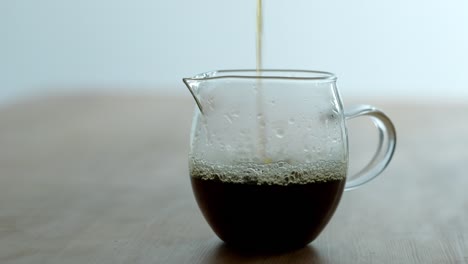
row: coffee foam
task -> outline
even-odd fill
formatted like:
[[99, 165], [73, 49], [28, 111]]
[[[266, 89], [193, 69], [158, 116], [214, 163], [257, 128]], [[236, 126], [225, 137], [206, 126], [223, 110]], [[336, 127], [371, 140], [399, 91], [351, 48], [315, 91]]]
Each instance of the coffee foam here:
[[204, 180], [217, 180], [228, 183], [256, 184], [257, 185], [281, 185], [285, 186], [291, 184], [304, 184], [318, 182], [323, 182], [346, 179], [347, 163], [340, 161], [330, 161], [322, 160], [312, 163], [292, 164], [288, 162], [282, 161], [263, 164], [251, 162], [246, 162], [235, 164], [215, 164], [199, 159], [190, 159], [190, 173], [191, 177], [198, 178]]

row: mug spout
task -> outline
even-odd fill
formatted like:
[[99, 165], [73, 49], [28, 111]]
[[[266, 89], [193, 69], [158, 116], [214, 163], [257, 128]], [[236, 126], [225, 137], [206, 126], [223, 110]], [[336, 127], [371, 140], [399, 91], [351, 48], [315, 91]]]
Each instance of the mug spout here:
[[198, 108], [203, 115], [203, 109], [199, 99], [197, 96], [197, 91], [196, 93], [199, 83], [199, 81], [188, 78], [183, 78], [183, 81], [184, 83], [187, 87], [194, 99], [196, 103]]

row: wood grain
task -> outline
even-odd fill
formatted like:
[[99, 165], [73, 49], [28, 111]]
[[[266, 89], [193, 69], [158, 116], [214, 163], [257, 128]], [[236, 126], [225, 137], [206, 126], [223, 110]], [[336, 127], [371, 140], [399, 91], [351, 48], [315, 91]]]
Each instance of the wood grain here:
[[[193, 198], [188, 177], [187, 156], [191, 117], [193, 104], [188, 97], [182, 99], [169, 97], [91, 95], [85, 96], [43, 98], [1, 107], [0, 112], [0, 263], [240, 263], [468, 263], [468, 118], [468, 105], [432, 104], [413, 105], [391, 102], [380, 105], [394, 121], [398, 131], [398, 146], [393, 162], [379, 178], [358, 190], [345, 193], [335, 216], [320, 237], [307, 247], [291, 253], [276, 255], [257, 255], [238, 252], [227, 247], [215, 236], [202, 217]], [[372, 149], [372, 133], [360, 123], [350, 124], [352, 162], [359, 163]]]

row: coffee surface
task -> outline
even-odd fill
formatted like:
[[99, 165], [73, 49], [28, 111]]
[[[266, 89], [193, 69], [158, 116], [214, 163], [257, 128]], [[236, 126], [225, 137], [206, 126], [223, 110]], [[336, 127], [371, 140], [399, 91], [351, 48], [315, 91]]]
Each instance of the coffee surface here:
[[197, 159], [191, 159], [190, 166], [190, 171], [191, 177], [198, 178], [204, 180], [217, 180], [226, 183], [239, 183], [259, 185], [280, 185], [284, 186], [292, 184], [303, 184], [319, 182], [335, 181], [344, 179], [346, 175], [347, 163], [340, 161], [331, 161], [323, 160], [312, 163], [292, 163], [284, 161], [265, 163], [248, 162], [225, 164], [215, 164]]

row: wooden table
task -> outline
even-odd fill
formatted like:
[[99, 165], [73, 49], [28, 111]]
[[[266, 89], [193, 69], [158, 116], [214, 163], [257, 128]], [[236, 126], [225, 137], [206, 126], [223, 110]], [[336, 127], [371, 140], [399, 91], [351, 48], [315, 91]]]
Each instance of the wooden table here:
[[[358, 190], [345, 193], [338, 209], [330, 223], [318, 239], [305, 248], [283, 255], [254, 255], [242, 254], [224, 246], [207, 225], [195, 203], [188, 178], [187, 157], [190, 125], [193, 104], [188, 96], [182, 99], [147, 96], [88, 95], [37, 99], [2, 107], [0, 111], [0, 263], [100, 263], [281, 263], [468, 263], [468, 104], [421, 104], [414, 106], [403, 103], [378, 103], [394, 121], [398, 131], [398, 146], [393, 162], [379, 178]], [[351, 135], [351, 153], [357, 162], [366, 155], [356, 146], [370, 146], [366, 129], [353, 124]]]

